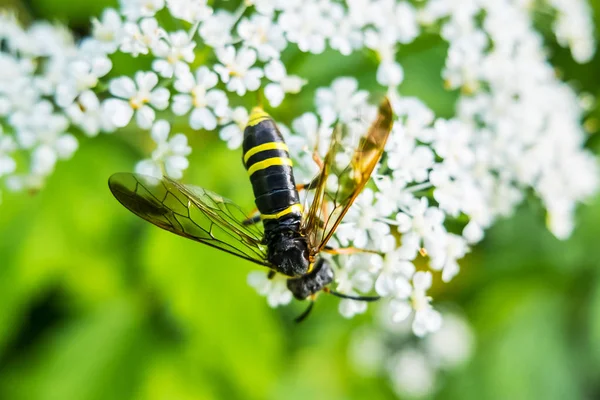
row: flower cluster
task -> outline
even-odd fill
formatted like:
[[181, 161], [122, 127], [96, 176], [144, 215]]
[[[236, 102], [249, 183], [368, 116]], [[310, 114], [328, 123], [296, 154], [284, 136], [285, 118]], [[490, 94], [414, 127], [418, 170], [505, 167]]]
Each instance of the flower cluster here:
[[[147, 132], [156, 145], [152, 154], [134, 167], [143, 174], [181, 178], [191, 151], [184, 133], [171, 134], [170, 120], [181, 118], [194, 130], [216, 131], [232, 150], [240, 146], [248, 116], [249, 98], [263, 97], [275, 109], [299, 91], [314, 91], [314, 107], [281, 127], [293, 156], [297, 182], [307, 182], [318, 172], [312, 156], [316, 149], [323, 156], [337, 122], [347, 127], [346, 149], [352, 149], [375, 110], [356, 77], [337, 77], [329, 87], [315, 88], [306, 77], [289, 74], [281, 54], [290, 47], [317, 60], [327, 48], [345, 55], [363, 50], [378, 59], [372, 75], [391, 101], [395, 116], [394, 127], [372, 184], [360, 194], [332, 239], [337, 246], [367, 249], [371, 252], [339, 256], [330, 260], [336, 271], [336, 291], [357, 295], [375, 292], [386, 299], [392, 321], [411, 320], [413, 332], [420, 337], [441, 327], [441, 318], [427, 293], [437, 275], [446, 283], [459, 272], [459, 261], [499, 217], [510, 215], [528, 192], [538, 196], [548, 211], [548, 227], [559, 239], [570, 236], [575, 206], [598, 190], [598, 161], [584, 148], [585, 134], [581, 126], [582, 111], [576, 92], [558, 79], [546, 55], [542, 35], [534, 29], [531, 5], [526, 1], [499, 0], [429, 1], [365, 0], [245, 1], [234, 11], [211, 7], [206, 0], [121, 0], [119, 9], [107, 9], [92, 24], [92, 34], [77, 43], [64, 27], [38, 22], [24, 29], [9, 12], [0, 14], [0, 177], [10, 189], [39, 188], [58, 160], [69, 158], [78, 147], [75, 131], [91, 136], [132, 125]], [[424, 31], [436, 33], [449, 45], [442, 74], [447, 90], [460, 90], [454, 117], [442, 119], [420, 99], [401, 94], [405, 72], [397, 56]], [[558, 44], [569, 47], [576, 61], [589, 61], [596, 47], [587, 3], [583, 0], [549, 0], [547, 6], [558, 12], [553, 27]], [[292, 300], [281, 279], [268, 281], [253, 274], [248, 280], [274, 307]], [[115, 56], [144, 59], [148, 68], [127, 76], [116, 76], [112, 61]], [[366, 303], [347, 299], [340, 301], [339, 312], [347, 317], [366, 311]], [[29, 164], [19, 165], [15, 160], [20, 151], [29, 157]]]
[[[109, 132], [114, 128], [108, 119], [102, 116], [100, 101], [94, 91], [101, 79], [111, 70], [112, 62], [88, 41], [76, 44], [70, 32], [63, 27], [43, 22], [36, 22], [26, 29], [20, 25], [13, 14], [0, 10], [0, 42], [2, 50], [0, 54], [0, 179], [5, 178], [5, 184], [12, 189], [36, 189], [43, 185], [44, 179], [53, 171], [57, 161], [70, 158], [78, 147], [78, 141], [71, 131], [73, 125], [88, 136], [94, 136], [101, 130]], [[27, 159], [26, 166], [21, 167], [16, 161], [21, 152]]]
[[379, 313], [379, 319], [376, 330], [373, 326], [361, 326], [352, 333], [349, 349], [349, 357], [357, 372], [365, 376], [386, 376], [390, 382], [393, 389], [400, 398], [428, 398], [443, 386], [440, 378], [446, 373], [464, 366], [471, 358], [475, 345], [475, 338], [472, 330], [462, 315], [455, 312], [443, 311], [444, 323], [438, 331], [421, 340], [416, 340], [410, 334], [410, 326], [404, 321], [400, 323], [391, 322], [388, 315], [390, 310], [383, 307]]

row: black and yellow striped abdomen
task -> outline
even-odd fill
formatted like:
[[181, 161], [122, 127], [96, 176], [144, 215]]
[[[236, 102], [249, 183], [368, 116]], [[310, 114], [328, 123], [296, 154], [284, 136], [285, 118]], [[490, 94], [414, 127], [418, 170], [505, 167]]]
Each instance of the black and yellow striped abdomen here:
[[252, 112], [244, 132], [243, 149], [243, 162], [248, 172], [255, 196], [255, 202], [267, 229], [269, 225], [268, 221], [276, 221], [293, 218], [299, 221], [302, 214], [302, 210], [292, 170], [292, 161], [289, 155], [287, 146], [274, 121], [261, 108], [255, 108]]

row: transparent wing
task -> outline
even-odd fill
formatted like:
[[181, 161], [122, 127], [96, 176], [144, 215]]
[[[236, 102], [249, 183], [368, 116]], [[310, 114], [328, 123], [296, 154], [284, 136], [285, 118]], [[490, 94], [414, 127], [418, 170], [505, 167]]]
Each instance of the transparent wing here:
[[393, 118], [391, 106], [389, 101], [386, 97], [380, 105], [377, 116], [365, 135], [361, 137], [358, 146], [352, 154], [349, 162], [341, 163], [338, 156], [343, 153], [343, 144], [342, 140], [345, 128], [341, 125], [337, 126], [333, 134], [329, 148], [324, 160], [321, 172], [317, 179], [313, 202], [303, 218], [302, 231], [308, 238], [312, 254], [316, 254], [323, 249], [356, 198], [368, 181], [374, 169], [381, 157], [393, 124]]
[[136, 215], [157, 226], [181, 236], [197, 241], [222, 250], [258, 264], [270, 267], [266, 259], [266, 246], [262, 243], [263, 233], [256, 223], [254, 226], [243, 226], [242, 221], [247, 217], [239, 206], [215, 193], [199, 187], [184, 185], [166, 177], [159, 179], [143, 175], [127, 173], [118, 173], [111, 176], [109, 180], [110, 190], [120, 203]]

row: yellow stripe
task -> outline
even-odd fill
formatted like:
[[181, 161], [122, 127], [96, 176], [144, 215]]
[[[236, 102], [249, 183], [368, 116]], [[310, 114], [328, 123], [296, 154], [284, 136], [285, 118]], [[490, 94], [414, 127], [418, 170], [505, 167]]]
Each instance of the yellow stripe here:
[[282, 165], [287, 165], [292, 166], [292, 160], [288, 158], [278, 157], [273, 157], [263, 161], [257, 162], [251, 166], [248, 170], [249, 177], [255, 172], [267, 168], [271, 166]]
[[278, 149], [282, 150], [289, 151], [289, 150], [286, 144], [282, 142], [269, 142], [254, 147], [249, 150], [244, 156], [244, 163], [248, 163], [247, 162], [249, 158], [257, 153], [268, 150], [273, 150]]
[[302, 205], [297, 203], [275, 214], [261, 214], [261, 218], [264, 219], [278, 219], [286, 215], [291, 213], [296, 212], [301, 214], [303, 209]]
[[251, 112], [247, 125], [248, 126], [254, 126], [265, 120], [270, 119], [270, 116], [259, 107], [255, 107]]

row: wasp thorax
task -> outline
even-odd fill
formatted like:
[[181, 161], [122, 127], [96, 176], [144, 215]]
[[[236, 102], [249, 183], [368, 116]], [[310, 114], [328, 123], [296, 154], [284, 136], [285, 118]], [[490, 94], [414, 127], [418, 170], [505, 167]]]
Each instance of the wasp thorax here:
[[294, 297], [300, 300], [303, 300], [312, 295], [322, 290], [326, 286], [333, 281], [334, 277], [333, 269], [322, 259], [319, 259], [316, 264], [314, 269], [309, 273], [301, 277], [288, 279], [287, 284], [288, 289], [293, 293]]
[[273, 243], [269, 260], [276, 268], [279, 272], [288, 276], [299, 276], [303, 275], [307, 272], [309, 264], [308, 255], [308, 250], [306, 241], [301, 238], [289, 238]]

